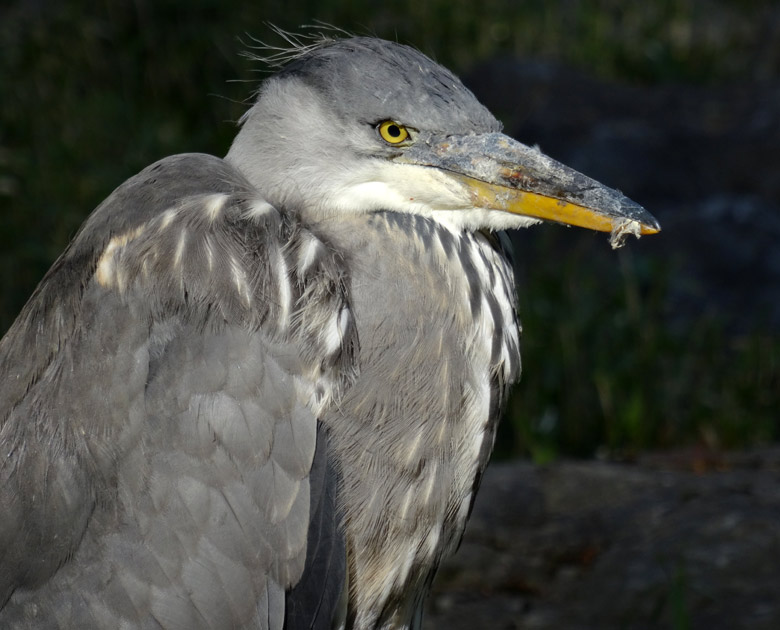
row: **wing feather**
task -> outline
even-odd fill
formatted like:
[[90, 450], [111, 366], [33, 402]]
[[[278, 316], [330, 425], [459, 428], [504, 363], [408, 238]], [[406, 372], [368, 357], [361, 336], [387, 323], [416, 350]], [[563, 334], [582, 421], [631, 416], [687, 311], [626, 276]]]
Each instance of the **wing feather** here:
[[[182, 155], [158, 162], [121, 186], [91, 215], [64, 254], [54, 265], [0, 345], [0, 501], [0, 625], [4, 627], [120, 627], [169, 628], [282, 627], [286, 593], [305, 571], [310, 511], [332, 487], [318, 482], [314, 496], [309, 478], [317, 447], [316, 415], [354, 379], [357, 341], [350, 318], [344, 266], [339, 256], [290, 216], [267, 205], [239, 173], [220, 159], [202, 155]], [[337, 342], [320, 325], [348, 313]]]

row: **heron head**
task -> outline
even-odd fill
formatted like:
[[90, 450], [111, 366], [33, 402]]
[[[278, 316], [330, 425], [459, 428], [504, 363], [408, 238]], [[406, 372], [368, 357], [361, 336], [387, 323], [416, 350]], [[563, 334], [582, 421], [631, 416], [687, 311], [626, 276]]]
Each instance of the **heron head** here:
[[226, 159], [239, 168], [270, 202], [317, 220], [344, 213], [388, 210], [420, 214], [466, 229], [500, 229], [523, 227], [544, 219], [613, 233], [627, 229], [637, 235], [655, 233], [661, 228], [651, 215], [617, 191], [608, 188], [499, 132], [502, 126], [457, 77], [413, 48], [383, 40], [359, 38], [329, 40], [304, 48], [282, 70], [265, 81]]

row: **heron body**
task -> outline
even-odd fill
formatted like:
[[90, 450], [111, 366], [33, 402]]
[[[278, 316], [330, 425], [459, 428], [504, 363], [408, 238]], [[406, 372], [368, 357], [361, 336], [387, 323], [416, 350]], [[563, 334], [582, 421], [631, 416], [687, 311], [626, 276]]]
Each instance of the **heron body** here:
[[453, 75], [410, 48], [369, 38], [325, 41], [300, 53], [284, 70], [266, 81], [225, 160], [195, 153], [163, 159], [124, 183], [92, 213], [0, 343], [0, 628], [420, 628], [424, 598], [441, 559], [453, 552], [461, 538], [509, 387], [519, 377], [519, 336], [511, 266], [495, 230], [551, 219], [605, 230], [630, 223], [645, 234], [658, 230], [654, 220], [634, 203], [499, 133], [499, 125]]

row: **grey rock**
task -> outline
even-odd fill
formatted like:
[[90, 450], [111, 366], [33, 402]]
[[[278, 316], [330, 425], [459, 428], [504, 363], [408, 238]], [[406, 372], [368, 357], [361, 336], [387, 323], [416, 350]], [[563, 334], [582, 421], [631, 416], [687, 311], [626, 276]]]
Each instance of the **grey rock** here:
[[692, 451], [649, 457], [635, 464], [563, 461], [541, 468], [525, 462], [497, 463], [489, 467], [460, 551], [441, 571], [428, 609], [427, 628], [468, 628], [601, 629], [706, 628], [712, 630], [780, 628], [780, 448], [705, 460]]

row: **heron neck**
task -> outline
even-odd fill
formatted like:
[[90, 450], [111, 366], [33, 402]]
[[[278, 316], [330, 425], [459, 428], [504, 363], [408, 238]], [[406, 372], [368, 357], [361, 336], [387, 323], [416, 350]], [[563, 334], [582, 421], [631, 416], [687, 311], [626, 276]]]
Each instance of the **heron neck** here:
[[[442, 557], [454, 551], [460, 541], [479, 478], [493, 445], [496, 425], [507, 394], [505, 384], [515, 381], [519, 371], [518, 328], [514, 311], [514, 286], [507, 260], [492, 242], [479, 233], [455, 232], [427, 218], [393, 213], [378, 213], [315, 225], [314, 229], [348, 256], [352, 303], [360, 344], [358, 381], [321, 420], [328, 428], [342, 475], [341, 505], [350, 557], [350, 606], [358, 627], [380, 627], [406, 619], [409, 625], [422, 595]], [[380, 619], [359, 618], [368, 611], [382, 611]], [[371, 469], [372, 475], [356, 474]]]

